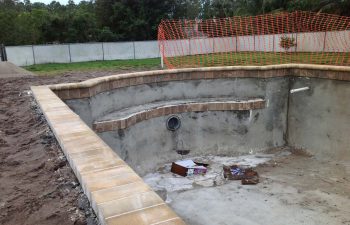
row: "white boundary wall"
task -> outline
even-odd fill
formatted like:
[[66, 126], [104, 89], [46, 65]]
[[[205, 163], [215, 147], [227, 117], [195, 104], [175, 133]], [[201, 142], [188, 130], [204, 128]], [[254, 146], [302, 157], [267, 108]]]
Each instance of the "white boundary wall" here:
[[[66, 63], [70, 62], [69, 49], [69, 45], [64, 44], [66, 45], [47, 45], [33, 46], [33, 50], [34, 62], [35, 64], [54, 63]], [[9, 61], [14, 63], [15, 65], [17, 61], [11, 61], [12, 58], [8, 58]], [[16, 59], [22, 57], [21, 55], [17, 55]], [[6, 51], [8, 52], [8, 50], [6, 47]]]
[[6, 49], [8, 60], [18, 66], [27, 66], [35, 64], [56, 63], [63, 63], [80, 62], [104, 60], [116, 60], [135, 59], [156, 58], [160, 57], [160, 53], [157, 41], [141, 41], [139, 42], [126, 42], [96, 43], [59, 44], [49, 45], [7, 46]]
[[89, 44], [70, 44], [70, 52], [71, 62], [78, 62], [93, 61], [104, 60], [104, 55], [103, 50], [102, 43], [93, 43]]
[[8, 60], [9, 61], [19, 66], [31, 65], [35, 64], [34, 59], [34, 55], [33, 46], [14, 46], [12, 47], [6, 47], [6, 52]]
[[[350, 30], [345, 31], [319, 32], [280, 34], [272, 35], [248, 36], [213, 38], [204, 38], [172, 40], [164, 42], [164, 48], [168, 57], [214, 53], [222, 52], [249, 51], [284, 52], [285, 50], [280, 47], [279, 43], [282, 36], [295, 37], [298, 46], [289, 49], [289, 52], [350, 52]], [[36, 64], [53, 63], [64, 63], [106, 60], [141, 59], [161, 57], [157, 41], [139, 41], [137, 42], [123, 42], [101, 43], [68, 44], [56, 45], [11, 46], [6, 47], [7, 56], [9, 61], [19, 66], [24, 66]]]

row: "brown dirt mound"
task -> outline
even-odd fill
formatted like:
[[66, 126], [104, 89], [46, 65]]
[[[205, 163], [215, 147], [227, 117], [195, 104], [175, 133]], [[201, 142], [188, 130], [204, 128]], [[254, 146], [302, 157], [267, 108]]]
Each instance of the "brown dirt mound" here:
[[103, 72], [77, 73], [56, 77], [35, 77], [9, 78], [0, 79], [0, 177], [0, 224], [5, 225], [21, 224], [25, 225], [58, 224], [72, 225], [81, 224], [94, 224], [94, 216], [86, 198], [77, 180], [65, 158], [60, 148], [34, 102], [29, 90], [31, 85], [51, 84], [55, 83], [80, 81], [89, 78], [119, 73], [128, 71], [105, 71]]

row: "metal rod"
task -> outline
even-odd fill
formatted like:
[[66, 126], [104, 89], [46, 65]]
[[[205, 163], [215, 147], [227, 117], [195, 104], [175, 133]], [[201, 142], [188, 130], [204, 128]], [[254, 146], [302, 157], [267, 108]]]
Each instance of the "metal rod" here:
[[290, 91], [291, 95], [293, 93], [295, 93], [308, 90], [311, 88], [309, 87], [301, 87], [303, 88], [291, 89]]

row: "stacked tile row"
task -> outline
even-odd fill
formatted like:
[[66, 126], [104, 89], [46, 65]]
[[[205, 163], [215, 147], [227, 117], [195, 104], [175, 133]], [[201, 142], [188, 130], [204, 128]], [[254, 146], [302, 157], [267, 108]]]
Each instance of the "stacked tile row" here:
[[137, 225], [164, 224], [181, 225], [185, 224], [164, 202], [157, 194], [153, 192], [133, 170], [108, 146], [60, 99], [46, 86], [32, 87], [33, 94], [57, 139], [90, 202], [99, 219], [101, 224], [112, 225]]
[[147, 110], [143, 110], [132, 114], [128, 116], [121, 118], [110, 120], [101, 121], [93, 123], [93, 129], [97, 132], [103, 132], [116, 130], [125, 129], [139, 122], [153, 118], [174, 114], [189, 112], [221, 111], [244, 110], [249, 110], [260, 109], [265, 107], [265, 100], [261, 99], [253, 99], [245, 101], [232, 101], [200, 102], [201, 103], [192, 102], [183, 104], [173, 105], [165, 105]]
[[338, 80], [350, 81], [350, 67], [314, 65], [291, 64], [282, 64], [284, 65], [261, 66], [244, 66], [222, 67], [197, 68], [189, 69], [162, 70], [131, 73], [129, 74], [115, 75], [92, 79], [79, 83], [71, 83], [52, 85], [49, 87], [63, 100], [85, 98], [91, 97], [99, 93], [109, 91], [114, 89], [138, 85], [164, 82], [188, 80], [213, 79], [238, 78], [268, 78], [288, 76], [297, 76], [314, 78], [318, 78]]

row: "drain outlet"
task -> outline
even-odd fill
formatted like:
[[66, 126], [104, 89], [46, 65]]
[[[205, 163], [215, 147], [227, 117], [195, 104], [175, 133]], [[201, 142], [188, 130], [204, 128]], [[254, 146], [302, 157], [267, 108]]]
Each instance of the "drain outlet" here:
[[168, 130], [173, 131], [175, 131], [180, 128], [181, 124], [181, 121], [179, 117], [175, 116], [172, 116], [168, 118], [166, 122], [166, 126]]

